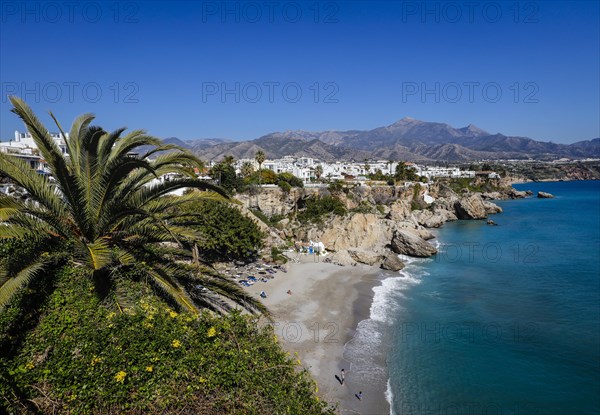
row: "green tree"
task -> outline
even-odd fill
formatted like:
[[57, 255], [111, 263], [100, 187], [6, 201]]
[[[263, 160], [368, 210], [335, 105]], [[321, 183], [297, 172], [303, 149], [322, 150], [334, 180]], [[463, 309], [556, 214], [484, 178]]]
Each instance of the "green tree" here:
[[370, 171], [370, 164], [368, 163], [368, 159], [365, 159], [364, 161], [365, 163], [363, 167], [364, 171], [365, 171], [365, 175], [368, 175]]
[[251, 162], [244, 162], [241, 167], [240, 170], [241, 175], [243, 178], [247, 178], [251, 176], [254, 172], [254, 168]]
[[413, 181], [418, 180], [418, 176], [416, 173], [414, 168], [407, 166], [405, 162], [401, 162], [396, 166], [396, 170], [394, 175], [394, 179], [400, 181]]
[[315, 167], [315, 175], [317, 179], [318, 182], [323, 174], [323, 168], [320, 164]]
[[372, 173], [367, 177], [372, 180], [376, 180], [380, 181], [387, 180], [389, 177], [383, 174], [382, 170], [381, 169], [377, 169], [374, 173]]
[[228, 164], [223, 161], [215, 165], [211, 170], [209, 174], [215, 180], [217, 180], [218, 184], [223, 188], [230, 194], [234, 193], [234, 191], [240, 187], [240, 181], [237, 176], [234, 168], [232, 164]]
[[222, 162], [228, 165], [233, 166], [235, 163], [235, 158], [232, 156], [234, 155], [228, 155], [224, 157]]
[[[66, 142], [69, 156], [64, 156], [48, 132], [25, 102], [16, 97], [9, 97], [14, 107], [12, 111], [22, 119], [50, 169], [53, 180], [37, 174], [27, 163], [16, 157], [0, 153], [0, 172], [28, 192], [28, 200], [0, 196], [0, 239], [23, 241], [33, 244], [35, 251], [18, 269], [11, 268], [4, 257], [0, 267], [0, 307], [4, 307], [20, 289], [34, 279], [43, 278], [50, 267], [65, 263], [85, 269], [93, 281], [97, 292], [101, 297], [113, 292], [121, 303], [128, 299], [119, 292], [119, 277], [133, 275], [142, 276], [161, 295], [194, 313], [204, 306], [221, 313], [232, 308], [222, 299], [227, 298], [253, 312], [266, 311], [264, 307], [226, 278], [189, 261], [192, 257], [192, 241], [201, 235], [191, 227], [195, 222], [176, 224], [173, 209], [206, 198], [223, 199], [225, 193], [219, 188], [195, 178], [194, 167], [200, 166], [200, 160], [177, 146], [162, 144], [160, 140], [136, 129], [123, 137], [124, 128], [109, 133], [98, 127], [90, 125], [94, 118], [90, 113], [75, 119]], [[187, 188], [195, 188], [211, 192], [192, 192], [180, 197], [169, 196], [170, 192]], [[136, 150], [142, 146], [151, 146], [151, 150], [135, 156]], [[57, 127], [65, 137], [63, 129], [51, 112]], [[171, 180], [155, 180], [170, 174]]]
[[279, 175], [273, 171], [269, 169], [265, 169], [263, 170], [254, 172], [250, 177], [246, 178], [247, 183], [275, 184], [277, 184]]
[[304, 187], [304, 183], [303, 183], [302, 179], [299, 178], [288, 172], [283, 172], [278, 174], [276, 180], [277, 184], [279, 184], [279, 182], [286, 182], [292, 187]]
[[265, 153], [261, 150], [260, 150], [256, 152], [255, 159], [259, 165], [259, 187], [261, 184], [261, 177], [262, 165], [266, 159]]
[[179, 216], [176, 222], [183, 225], [192, 219], [197, 218], [196, 223], [192, 227], [201, 233], [202, 237], [195, 240], [202, 258], [209, 261], [249, 260], [258, 256], [258, 251], [263, 245], [263, 236], [260, 230], [252, 220], [245, 216], [236, 208], [226, 203], [212, 200], [205, 200], [192, 203], [178, 210]]

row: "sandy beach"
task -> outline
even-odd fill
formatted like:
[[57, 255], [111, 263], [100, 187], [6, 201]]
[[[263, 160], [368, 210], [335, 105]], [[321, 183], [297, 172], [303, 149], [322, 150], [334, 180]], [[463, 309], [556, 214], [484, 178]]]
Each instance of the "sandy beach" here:
[[[344, 359], [344, 347], [353, 337], [358, 323], [368, 318], [374, 293], [372, 288], [380, 284], [379, 269], [366, 266], [344, 267], [322, 262], [323, 258], [316, 262], [313, 255], [300, 256], [300, 263], [288, 262], [286, 273], [280, 271], [267, 283], [258, 282], [247, 289], [257, 296], [263, 289], [268, 296], [263, 301], [273, 313], [275, 331], [284, 349], [299, 359], [304, 367], [308, 368], [317, 383], [320, 397], [330, 403], [339, 403], [339, 414], [389, 414], [389, 406], [385, 398], [384, 391], [362, 380], [353, 372], [351, 363]], [[345, 383], [341, 384], [339, 378], [341, 369], [345, 370]], [[361, 401], [355, 396], [359, 391], [363, 392]]]

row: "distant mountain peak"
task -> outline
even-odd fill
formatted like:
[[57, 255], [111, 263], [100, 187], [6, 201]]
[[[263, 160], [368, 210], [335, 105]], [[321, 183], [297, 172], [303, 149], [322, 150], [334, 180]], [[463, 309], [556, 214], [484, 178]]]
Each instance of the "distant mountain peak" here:
[[459, 129], [462, 133], [468, 136], [478, 137], [481, 136], [485, 136], [490, 135], [490, 133], [478, 127], [471, 123], [466, 127]]
[[404, 117], [393, 124], [399, 124], [416, 123], [422, 123], [422, 121], [421, 121], [409, 116], [406, 116]]

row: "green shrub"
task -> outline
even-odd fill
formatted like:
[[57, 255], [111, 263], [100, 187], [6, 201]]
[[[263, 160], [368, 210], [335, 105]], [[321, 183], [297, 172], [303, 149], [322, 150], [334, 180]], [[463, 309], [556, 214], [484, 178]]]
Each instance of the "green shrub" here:
[[283, 263], [287, 263], [288, 262], [288, 258], [284, 255], [282, 250], [276, 247], [272, 247], [271, 250], [271, 258], [275, 261], [279, 261]]
[[341, 192], [344, 186], [343, 185], [341, 181], [337, 180], [328, 185], [327, 189], [332, 193], [337, 193]]
[[287, 193], [290, 191], [292, 187], [288, 182], [284, 181], [280, 181], [278, 182], [278, 186], [283, 192]]
[[275, 214], [271, 216], [270, 217], [264, 214], [261, 210], [257, 209], [250, 208], [249, 210], [260, 220], [267, 225], [271, 227], [273, 227], [280, 221], [286, 217], [285, 215], [277, 214]]
[[346, 209], [342, 202], [337, 198], [333, 196], [323, 196], [321, 197], [312, 197], [307, 200], [305, 209], [299, 213], [297, 217], [300, 222], [304, 223], [311, 222], [315, 222], [317, 223], [322, 222], [323, 217], [330, 214], [339, 215], [341, 216], [346, 214]]
[[[261, 180], [260, 183], [263, 184], [275, 184], [279, 185], [283, 182], [289, 184], [290, 188], [293, 187], [304, 187], [303, 181], [299, 178], [288, 172], [283, 172], [278, 174], [273, 171], [269, 169], [262, 169], [260, 175]], [[244, 181], [248, 184], [259, 184], [259, 172], [257, 171], [248, 176]]]
[[334, 413], [315, 397], [315, 384], [303, 369], [281, 350], [270, 326], [260, 327], [249, 317], [236, 313], [222, 318], [206, 313], [197, 317], [171, 309], [159, 300], [145, 285], [128, 280], [123, 282], [127, 291], [133, 295], [131, 308], [120, 312], [116, 307], [101, 301], [93, 294], [91, 281], [81, 275], [80, 270], [66, 269], [57, 278], [56, 289], [45, 304], [38, 305], [41, 318], [38, 326], [26, 336], [24, 343], [15, 356], [9, 356], [0, 349], [0, 410], [18, 414], [40, 413], [115, 414], [174, 414], [178, 413], [217, 414], [307, 414]]
[[282, 182], [286, 182], [287, 183], [292, 187], [300, 187], [300, 188], [304, 187], [304, 184], [302, 180], [291, 173], [287, 172], [283, 172], [279, 174], [278, 174], [277, 178], [278, 184]]

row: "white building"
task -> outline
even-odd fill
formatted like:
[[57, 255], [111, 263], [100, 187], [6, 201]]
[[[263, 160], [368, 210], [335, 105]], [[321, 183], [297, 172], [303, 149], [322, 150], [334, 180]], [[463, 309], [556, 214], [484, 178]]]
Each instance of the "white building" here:
[[[42, 158], [33, 138], [29, 132], [22, 133], [15, 130], [14, 139], [7, 142], [0, 142], [0, 152], [20, 158], [30, 164], [31, 168], [41, 173], [49, 174], [49, 170], [47, 164]], [[61, 133], [49, 133], [57, 146], [59, 147], [63, 154], [67, 154], [67, 148], [65, 140]]]
[[[16, 153], [25, 155], [38, 154], [37, 146], [33, 138], [29, 132], [22, 133], [15, 130], [14, 139], [7, 142], [0, 142], [0, 151], [5, 153], [16, 154]], [[61, 150], [63, 154], [67, 154], [67, 148], [65, 138], [59, 133], [50, 133], [51, 136], [55, 143]], [[68, 132], [66, 136], [68, 140]]]
[[[262, 170], [270, 170], [277, 174], [288, 172], [301, 179], [306, 183], [316, 178], [316, 167], [321, 165], [322, 171], [321, 178], [328, 180], [342, 180], [351, 178], [353, 180], [366, 180], [366, 176], [379, 170], [385, 175], [394, 175], [399, 162], [386, 160], [358, 162], [352, 161], [323, 162], [317, 159], [306, 157], [294, 157], [289, 155], [279, 159], [267, 159], [262, 164]], [[406, 163], [407, 167], [414, 168], [416, 173], [429, 179], [440, 178], [474, 178], [476, 175], [475, 171], [466, 171], [456, 167], [423, 166], [412, 163]], [[236, 173], [241, 173], [241, 168], [244, 163], [250, 163], [256, 172], [259, 166], [255, 159], [239, 159], [235, 165]], [[213, 161], [210, 165], [218, 164]], [[495, 174], [488, 177], [496, 177]]]

